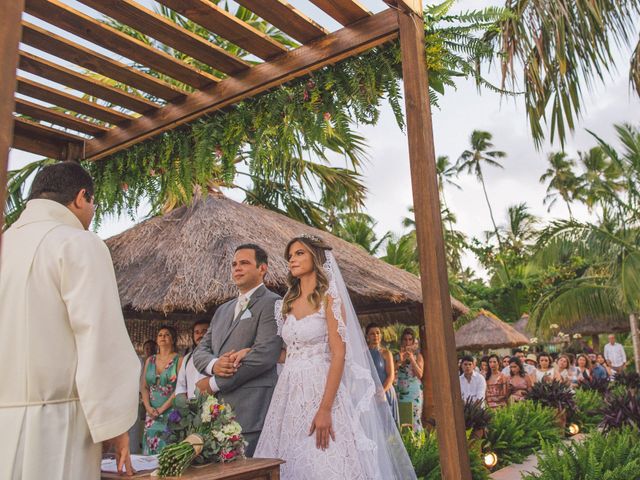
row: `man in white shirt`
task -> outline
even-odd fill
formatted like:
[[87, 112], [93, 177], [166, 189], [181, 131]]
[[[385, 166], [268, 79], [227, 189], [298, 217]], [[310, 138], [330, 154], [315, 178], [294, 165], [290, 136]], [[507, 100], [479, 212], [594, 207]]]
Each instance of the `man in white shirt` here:
[[615, 341], [615, 336], [611, 334], [608, 338], [609, 342], [604, 348], [604, 355], [605, 359], [611, 368], [617, 373], [622, 372], [626, 365], [627, 360], [625, 352], [623, 346]]
[[463, 357], [462, 364], [463, 373], [460, 377], [460, 384], [463, 402], [468, 399], [484, 401], [486, 389], [486, 380], [481, 374], [475, 371], [473, 357], [468, 355]]
[[[531, 376], [535, 376], [536, 370], [535, 366], [526, 363], [526, 359], [524, 351], [520, 349], [516, 349], [513, 356], [517, 357], [520, 359], [526, 374]], [[508, 363], [502, 370], [503, 375], [510, 376], [510, 366]]]
[[192, 335], [193, 347], [192, 351], [186, 354], [178, 374], [175, 395], [186, 394], [188, 399], [195, 398], [196, 384], [199, 380], [207, 376], [200, 374], [194, 365], [192, 356], [193, 352], [206, 333], [209, 327], [209, 320], [201, 319], [194, 323], [192, 331]]

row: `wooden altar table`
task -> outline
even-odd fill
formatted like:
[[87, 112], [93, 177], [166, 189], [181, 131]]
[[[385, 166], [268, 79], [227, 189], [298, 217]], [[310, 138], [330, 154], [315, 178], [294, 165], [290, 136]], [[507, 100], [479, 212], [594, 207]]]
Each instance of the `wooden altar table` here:
[[[191, 467], [187, 469], [181, 479], [186, 480], [280, 480], [280, 465], [285, 461], [278, 459], [263, 459], [249, 458], [224, 464], [214, 464], [198, 467]], [[151, 477], [150, 472], [136, 474], [132, 477], [120, 476], [117, 474], [103, 472], [101, 476], [101, 480], [124, 479], [131, 478], [160, 479], [160, 477]]]

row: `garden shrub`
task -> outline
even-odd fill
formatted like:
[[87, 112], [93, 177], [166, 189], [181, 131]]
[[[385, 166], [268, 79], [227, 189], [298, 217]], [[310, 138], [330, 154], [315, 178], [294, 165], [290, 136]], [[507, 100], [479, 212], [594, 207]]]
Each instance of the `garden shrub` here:
[[530, 473], [523, 476], [523, 480], [638, 480], [640, 476], [640, 432], [627, 427], [606, 434], [596, 431], [591, 434], [582, 442], [573, 442], [569, 444], [553, 444], [545, 442], [541, 452], [537, 453], [538, 460], [537, 473]]
[[529, 401], [522, 401], [496, 410], [488, 428], [487, 441], [491, 450], [498, 454], [499, 466], [505, 466], [511, 463], [520, 463], [541, 446], [543, 441], [551, 444], [559, 442], [563, 436], [557, 420], [557, 410]]
[[577, 423], [580, 427], [582, 431], [586, 433], [596, 429], [603, 419], [603, 415], [602, 410], [605, 404], [603, 396], [598, 390], [578, 389], [575, 393], [576, 410], [568, 421]]

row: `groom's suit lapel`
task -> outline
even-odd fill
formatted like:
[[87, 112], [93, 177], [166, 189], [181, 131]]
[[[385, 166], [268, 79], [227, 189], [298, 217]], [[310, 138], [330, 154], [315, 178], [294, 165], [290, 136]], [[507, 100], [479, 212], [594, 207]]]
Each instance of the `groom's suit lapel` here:
[[220, 344], [220, 349], [222, 347], [238, 324], [240, 323], [240, 318], [245, 311], [249, 310], [264, 293], [266, 287], [263, 285], [253, 293], [247, 306], [243, 311], [239, 312], [236, 318], [233, 318], [233, 314], [235, 311], [235, 307], [237, 303], [237, 298], [233, 305], [227, 317], [231, 319], [231, 323], [226, 326], [224, 335]]

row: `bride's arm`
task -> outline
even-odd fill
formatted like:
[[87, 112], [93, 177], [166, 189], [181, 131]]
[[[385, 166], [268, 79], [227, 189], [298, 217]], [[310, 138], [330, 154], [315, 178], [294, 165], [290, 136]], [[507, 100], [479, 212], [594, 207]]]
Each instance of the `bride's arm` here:
[[342, 378], [345, 362], [346, 347], [338, 331], [338, 322], [333, 314], [332, 307], [333, 300], [328, 297], [326, 312], [326, 316], [329, 344], [331, 352], [331, 359], [323, 396], [317, 413], [312, 423], [310, 430], [309, 435], [316, 433], [316, 447], [323, 450], [329, 447], [329, 437], [335, 441], [334, 431], [332, 427], [332, 420], [331, 413], [333, 404]]
[[282, 347], [279, 358], [277, 363], [284, 364], [286, 359], [286, 349]]

